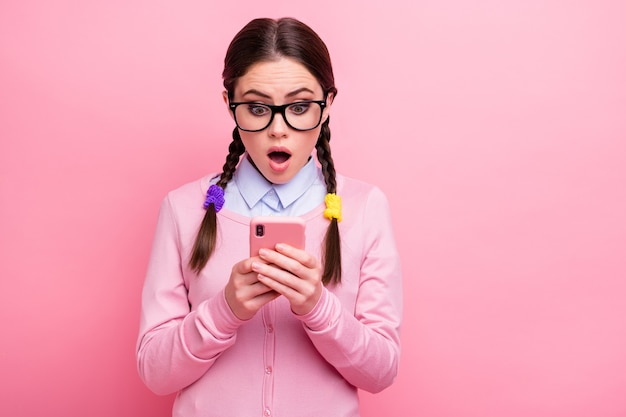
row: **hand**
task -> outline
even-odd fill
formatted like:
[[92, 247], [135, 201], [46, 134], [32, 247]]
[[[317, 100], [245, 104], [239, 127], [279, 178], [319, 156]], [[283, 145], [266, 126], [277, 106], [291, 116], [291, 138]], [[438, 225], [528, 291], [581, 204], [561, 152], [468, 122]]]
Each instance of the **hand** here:
[[323, 290], [322, 277], [322, 267], [320, 261], [305, 251], [285, 244], [277, 244], [275, 250], [261, 249], [259, 253], [260, 261], [254, 260], [251, 265], [253, 271], [257, 273], [259, 282], [277, 293], [286, 297], [290, 304], [292, 311], [299, 316], [309, 313], [319, 301]]
[[228, 304], [235, 315], [241, 320], [246, 320], [250, 319], [266, 304], [281, 295], [257, 280], [257, 273], [253, 272], [251, 266], [253, 263], [261, 263], [264, 262], [257, 257], [246, 259], [234, 265], [228, 282], [225, 288], [225, 297]]

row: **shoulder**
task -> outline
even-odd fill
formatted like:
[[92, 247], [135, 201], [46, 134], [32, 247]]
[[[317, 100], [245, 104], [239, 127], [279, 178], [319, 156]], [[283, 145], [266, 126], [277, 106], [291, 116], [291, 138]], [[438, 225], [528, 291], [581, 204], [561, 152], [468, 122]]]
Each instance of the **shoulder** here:
[[181, 242], [193, 242], [195, 234], [206, 212], [203, 207], [203, 204], [210, 180], [215, 176], [211, 175], [206, 176], [184, 184], [175, 189], [169, 191], [162, 201], [159, 212], [159, 224], [168, 225], [173, 225], [180, 237]]
[[348, 252], [352, 251], [364, 256], [381, 242], [390, 240], [387, 247], [392, 247], [392, 229], [391, 213], [387, 197], [383, 191], [377, 186], [357, 179], [337, 176], [338, 184], [338, 193], [341, 197], [342, 207], [342, 219], [339, 224], [342, 240], [346, 245], [341, 247]]
[[344, 229], [353, 227], [367, 225], [367, 228], [372, 229], [386, 222], [382, 220], [390, 218], [390, 209], [387, 197], [384, 193], [378, 186], [356, 179], [337, 175], [338, 187], [338, 194], [341, 198], [342, 205], [343, 219], [341, 225]]
[[338, 193], [344, 203], [349, 202], [361, 204], [372, 202], [386, 204], [387, 199], [383, 191], [378, 186], [353, 178], [341, 175], [337, 175]]
[[172, 190], [167, 193], [166, 199], [172, 206], [183, 207], [188, 207], [188, 206], [201, 208], [205, 197], [206, 192], [212, 179], [217, 175], [215, 174], [210, 174], [203, 177], [184, 184], [175, 189]]

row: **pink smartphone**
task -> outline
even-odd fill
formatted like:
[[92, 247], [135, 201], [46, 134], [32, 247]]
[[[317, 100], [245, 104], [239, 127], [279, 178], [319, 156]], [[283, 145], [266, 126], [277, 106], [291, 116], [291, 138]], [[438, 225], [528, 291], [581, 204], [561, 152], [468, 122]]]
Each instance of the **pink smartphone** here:
[[303, 219], [299, 217], [275, 216], [260, 216], [251, 218], [250, 229], [250, 256], [257, 256], [260, 248], [266, 248], [273, 249], [277, 243], [285, 243], [300, 249], [304, 249], [305, 243], [305, 223]]

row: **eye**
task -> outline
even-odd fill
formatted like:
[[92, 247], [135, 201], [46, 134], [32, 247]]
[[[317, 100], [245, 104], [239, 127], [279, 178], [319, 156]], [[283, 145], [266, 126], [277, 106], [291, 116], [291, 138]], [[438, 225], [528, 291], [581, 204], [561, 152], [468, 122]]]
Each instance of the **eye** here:
[[306, 102], [298, 102], [300, 103], [295, 103], [291, 105], [288, 107], [289, 111], [295, 115], [301, 115], [307, 112], [310, 106], [310, 103]]
[[270, 110], [268, 107], [258, 104], [256, 104], [252, 103], [248, 105], [248, 110], [252, 115], [257, 116], [264, 116], [270, 112]]

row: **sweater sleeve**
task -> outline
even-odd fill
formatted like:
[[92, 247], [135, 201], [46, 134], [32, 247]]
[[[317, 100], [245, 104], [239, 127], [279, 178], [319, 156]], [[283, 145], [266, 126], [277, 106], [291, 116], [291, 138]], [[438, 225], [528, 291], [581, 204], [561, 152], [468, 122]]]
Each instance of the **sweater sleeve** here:
[[242, 321], [236, 318], [226, 303], [223, 291], [200, 303], [194, 311], [190, 310], [187, 288], [184, 282], [180, 240], [174, 211], [169, 197], [163, 201], [160, 210], [153, 245], [143, 289], [139, 337], [137, 344], [137, 363], [140, 376], [146, 385], [157, 394], [168, 394], [178, 391], [196, 381], [212, 366], [220, 354], [235, 343], [237, 330]]
[[338, 297], [326, 288], [316, 307], [308, 314], [300, 317], [310, 338], [318, 351], [348, 382], [359, 388], [372, 392], [378, 392], [391, 385], [397, 376], [400, 351], [400, 342], [399, 335], [402, 312], [402, 289], [400, 263], [394, 240], [389, 210], [386, 197], [377, 188], [368, 199], [363, 219], [365, 225], [364, 254], [361, 265], [358, 293], [354, 313], [343, 307]]

